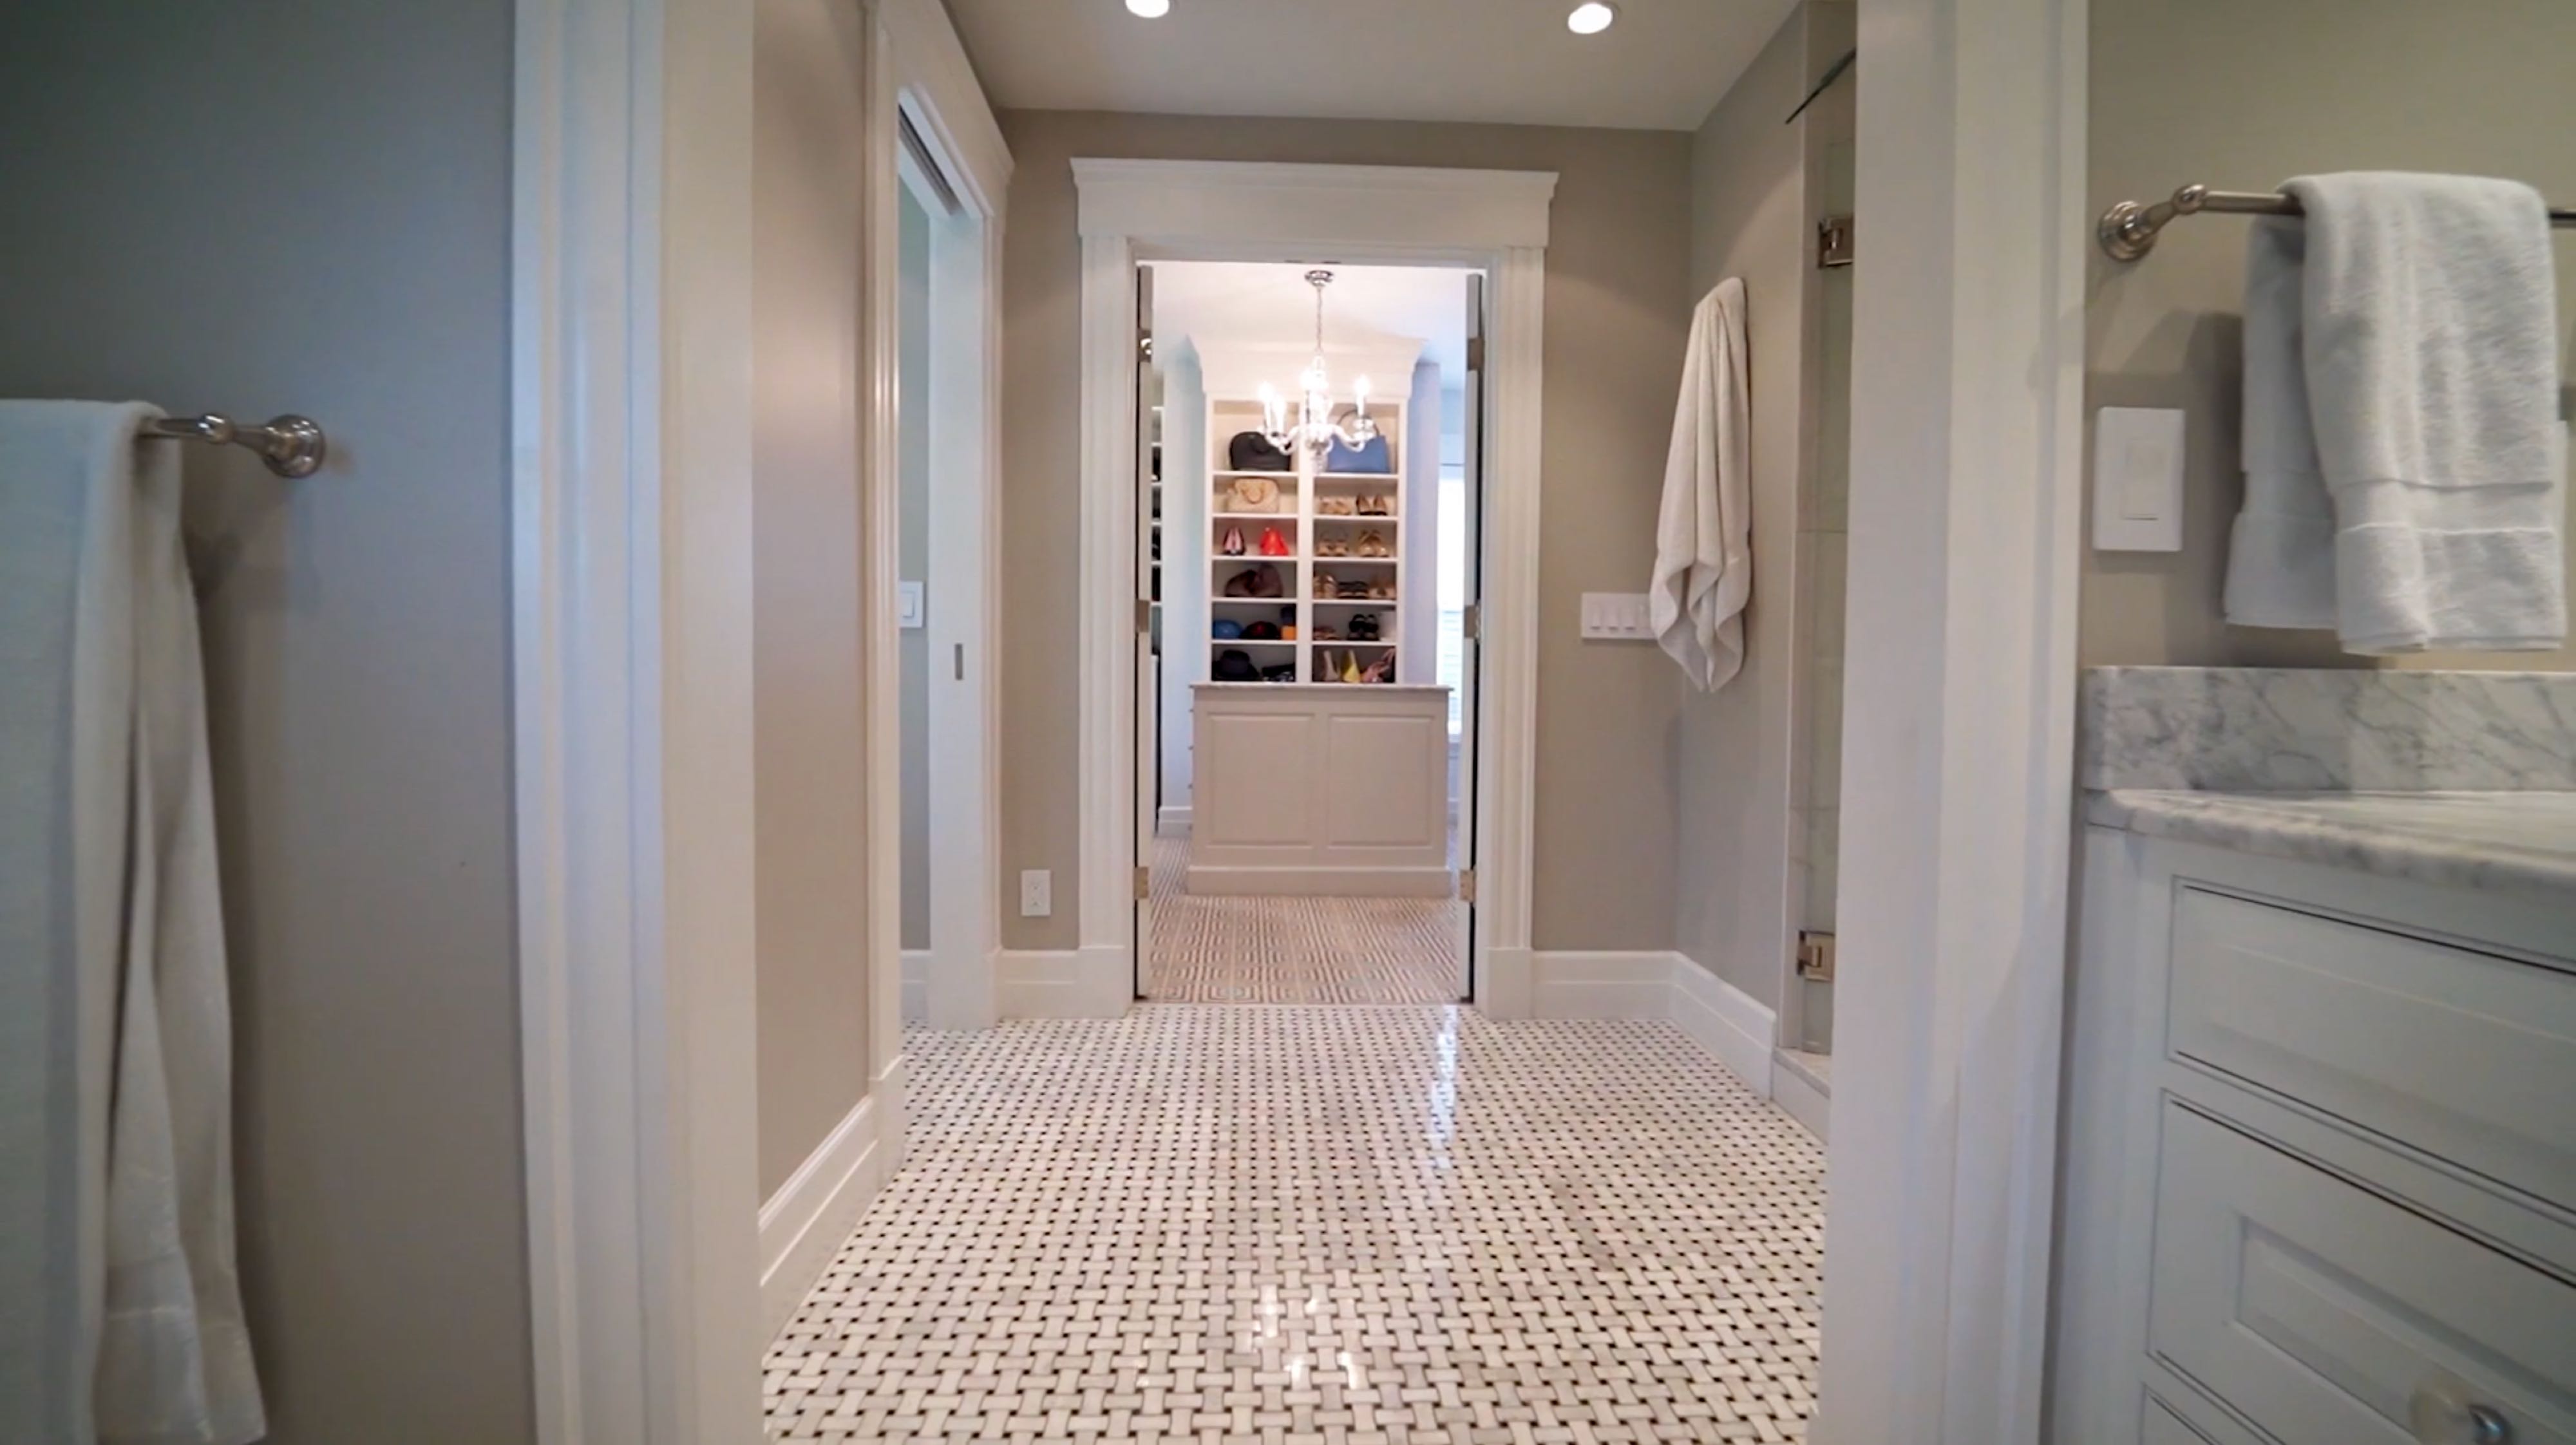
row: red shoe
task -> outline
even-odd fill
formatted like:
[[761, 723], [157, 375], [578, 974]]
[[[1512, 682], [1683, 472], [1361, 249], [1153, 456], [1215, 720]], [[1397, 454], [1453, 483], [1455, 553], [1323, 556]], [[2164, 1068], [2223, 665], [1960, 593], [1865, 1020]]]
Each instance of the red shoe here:
[[1264, 529], [1259, 545], [1260, 556], [1282, 558], [1293, 556], [1293, 549], [1275, 526]]

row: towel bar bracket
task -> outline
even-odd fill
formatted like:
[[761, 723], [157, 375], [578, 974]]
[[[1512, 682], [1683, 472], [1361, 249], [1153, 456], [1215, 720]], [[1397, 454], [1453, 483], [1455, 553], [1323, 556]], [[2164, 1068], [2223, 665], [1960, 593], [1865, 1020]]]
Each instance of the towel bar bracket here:
[[239, 424], [222, 415], [212, 413], [190, 417], [166, 417], [151, 421], [142, 435], [148, 439], [187, 439], [243, 446], [260, 454], [269, 470], [280, 477], [299, 478], [310, 476], [320, 468], [328, 453], [326, 436], [320, 425], [309, 418], [291, 414], [278, 416], [263, 425]]

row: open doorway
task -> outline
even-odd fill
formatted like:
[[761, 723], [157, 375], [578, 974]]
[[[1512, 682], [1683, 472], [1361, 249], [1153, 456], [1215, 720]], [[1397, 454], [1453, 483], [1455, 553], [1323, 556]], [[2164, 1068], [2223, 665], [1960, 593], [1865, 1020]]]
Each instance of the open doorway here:
[[1151, 337], [1139, 374], [1140, 595], [1149, 601], [1148, 654], [1140, 660], [1138, 997], [1161, 1002], [1450, 1003], [1470, 996], [1471, 647], [1475, 512], [1471, 347], [1482, 277], [1457, 268], [1172, 260], [1151, 263], [1139, 277], [1140, 321]]
[[902, 1006], [904, 1020], [950, 1030], [987, 1027], [996, 1017], [994, 718], [993, 577], [997, 547], [990, 475], [988, 226], [907, 96], [898, 112], [895, 364], [899, 712]]

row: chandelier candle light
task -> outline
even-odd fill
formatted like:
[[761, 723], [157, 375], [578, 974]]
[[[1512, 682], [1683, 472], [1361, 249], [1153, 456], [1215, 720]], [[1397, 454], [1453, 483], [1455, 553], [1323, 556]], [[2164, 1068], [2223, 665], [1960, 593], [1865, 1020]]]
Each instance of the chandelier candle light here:
[[1336, 440], [1353, 449], [1378, 436], [1379, 428], [1366, 412], [1370, 386], [1367, 376], [1355, 377], [1353, 385], [1354, 413], [1336, 423], [1324, 347], [1323, 326], [1324, 295], [1335, 274], [1328, 269], [1307, 271], [1304, 279], [1314, 288], [1316, 301], [1315, 352], [1299, 383], [1303, 391], [1299, 420], [1293, 427], [1287, 423], [1285, 399], [1266, 381], [1259, 389], [1268, 441], [1285, 452], [1299, 445], [1316, 454], [1325, 453]]

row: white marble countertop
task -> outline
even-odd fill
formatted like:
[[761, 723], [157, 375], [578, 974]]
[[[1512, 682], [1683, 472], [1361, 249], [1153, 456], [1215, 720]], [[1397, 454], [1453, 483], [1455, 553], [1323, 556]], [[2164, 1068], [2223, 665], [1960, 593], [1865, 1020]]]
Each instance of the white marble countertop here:
[[2576, 791], [2254, 793], [2113, 788], [2088, 794], [2087, 821], [2146, 835], [2208, 844], [2263, 855], [2304, 860], [2451, 887], [2576, 895]]

